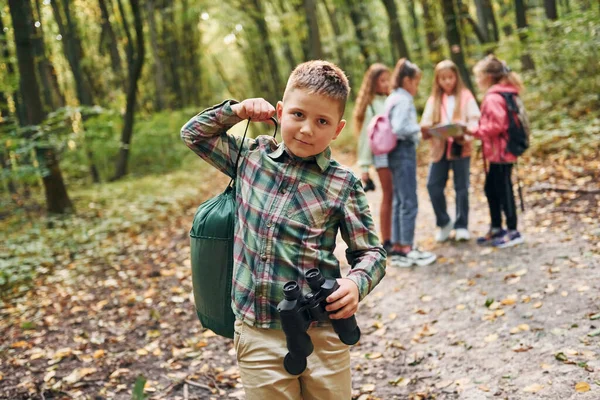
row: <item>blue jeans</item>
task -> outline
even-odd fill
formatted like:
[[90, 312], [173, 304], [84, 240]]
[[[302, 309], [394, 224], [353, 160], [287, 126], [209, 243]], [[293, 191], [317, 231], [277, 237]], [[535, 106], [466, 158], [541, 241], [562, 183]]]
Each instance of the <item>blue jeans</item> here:
[[447, 160], [445, 156], [443, 159], [430, 165], [427, 187], [436, 219], [436, 225], [439, 227], [444, 227], [450, 222], [450, 218], [447, 212], [446, 200], [444, 190], [446, 186], [449, 170], [453, 170], [454, 187], [456, 196], [456, 219], [454, 225], [455, 229], [468, 228], [469, 198], [470, 157], [466, 157], [453, 160]]
[[416, 177], [416, 145], [412, 141], [404, 140], [399, 140], [396, 147], [388, 156], [389, 167], [392, 173], [393, 185], [392, 224], [392, 242], [396, 244], [407, 245], [413, 246], [416, 219], [418, 211], [417, 186]]

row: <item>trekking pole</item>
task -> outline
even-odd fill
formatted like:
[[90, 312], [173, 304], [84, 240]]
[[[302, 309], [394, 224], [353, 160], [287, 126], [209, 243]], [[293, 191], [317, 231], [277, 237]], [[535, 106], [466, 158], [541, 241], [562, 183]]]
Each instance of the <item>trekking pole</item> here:
[[518, 192], [520, 200], [521, 210], [523, 212], [525, 212], [523, 196], [522, 191], [521, 183], [519, 175], [518, 164], [518, 162], [515, 162], [516, 173], [518, 186]]

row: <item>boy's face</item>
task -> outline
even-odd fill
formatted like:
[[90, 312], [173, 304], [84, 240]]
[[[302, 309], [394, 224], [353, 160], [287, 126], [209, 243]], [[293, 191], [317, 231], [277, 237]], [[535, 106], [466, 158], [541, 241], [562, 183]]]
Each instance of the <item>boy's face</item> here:
[[347, 121], [341, 119], [342, 115], [339, 102], [326, 96], [318, 94], [309, 94], [307, 90], [295, 88], [287, 92], [284, 97], [284, 101], [277, 102], [277, 116], [281, 126], [281, 134], [286, 147], [297, 157], [307, 157], [319, 154], [325, 150], [333, 140], [337, 138]]

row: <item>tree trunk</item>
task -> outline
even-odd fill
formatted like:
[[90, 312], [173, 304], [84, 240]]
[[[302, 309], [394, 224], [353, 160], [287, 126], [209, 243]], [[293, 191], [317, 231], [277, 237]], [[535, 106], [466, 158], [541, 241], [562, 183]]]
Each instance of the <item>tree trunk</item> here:
[[286, 8], [284, 0], [278, 0], [278, 4], [277, 4], [282, 21], [280, 26], [282, 35], [281, 42], [283, 49], [284, 56], [289, 66], [289, 70], [292, 71], [296, 66], [298, 64], [296, 58], [293, 53], [291, 46], [292, 40], [292, 36], [288, 27], [287, 18], [283, 18], [286, 14]]
[[44, 41], [44, 33], [43, 29], [44, 25], [41, 12], [39, 0], [36, 0], [36, 5], [37, 19], [41, 25], [37, 29], [32, 39], [36, 54], [36, 58], [40, 61], [37, 64], [38, 71], [43, 90], [43, 96], [48, 110], [54, 110], [65, 106], [65, 99], [60, 90], [56, 72], [53, 65], [47, 57]]
[[155, 88], [155, 94], [154, 98], [155, 102], [154, 107], [156, 111], [164, 110], [165, 106], [164, 95], [166, 93], [164, 79], [164, 69], [159, 54], [154, 5], [154, 0], [147, 0], [147, 15], [150, 38], [150, 42], [152, 53]]
[[388, 15], [389, 23], [389, 36], [391, 44], [393, 58], [392, 63], [393, 66], [398, 59], [404, 57], [408, 59], [410, 58], [409, 53], [398, 17], [398, 12], [395, 0], [382, 0]]
[[464, 18], [465, 18], [472, 28], [480, 44], [484, 44], [489, 42], [488, 37], [484, 31], [483, 30], [480, 24], [476, 24], [478, 23], [468, 14], [466, 14]]
[[460, 32], [458, 28], [456, 12], [453, 0], [442, 0], [442, 5], [444, 18], [446, 29], [446, 35], [450, 49], [451, 59], [457, 66], [465, 84], [474, 93], [474, 89], [471, 82], [470, 75], [465, 62], [461, 41]]
[[364, 20], [363, 15], [358, 8], [355, 0], [348, 1], [350, 18], [353, 24], [359, 47], [363, 58], [362, 62], [365, 70], [368, 69], [371, 64], [377, 62], [376, 55], [372, 52], [373, 44], [369, 43], [367, 31], [368, 27]]
[[314, 60], [317, 59], [322, 59], [323, 55], [320, 37], [318, 21], [316, 4], [315, 0], [303, 0], [304, 9], [308, 28], [309, 40], [309, 57]]
[[199, 57], [200, 53], [198, 50], [199, 45], [198, 26], [199, 16], [194, 9], [190, 10], [188, 6], [188, 0], [182, 0], [182, 16], [183, 20], [181, 26], [183, 27], [182, 38], [182, 47], [188, 50], [184, 53], [188, 57], [184, 57], [185, 63], [184, 73], [186, 74], [186, 92], [188, 93], [187, 104], [192, 104], [197, 107], [200, 102], [199, 95], [201, 91], [197, 84], [201, 81], [201, 71], [199, 65]]
[[134, 120], [134, 114], [136, 102], [138, 80], [141, 75], [144, 60], [145, 50], [144, 46], [143, 25], [138, 0], [130, 0], [131, 7], [134, 18], [134, 24], [136, 35], [136, 48], [135, 50], [126, 20], [126, 16], [123, 9], [121, 0], [118, 0], [119, 7], [123, 18], [123, 23], [126, 30], [126, 36], [128, 40], [126, 46], [127, 51], [128, 73], [128, 80], [126, 100], [126, 110], [124, 118], [124, 124], [121, 136], [121, 144], [116, 166], [116, 172], [113, 180], [119, 179], [127, 174], [127, 164], [130, 146], [133, 132]]
[[[26, 106], [26, 125], [36, 125], [41, 123], [45, 117], [40, 96], [39, 88], [35, 73], [35, 64], [33, 46], [31, 41], [32, 31], [32, 13], [30, 0], [9, 0], [9, 6], [15, 34], [15, 41], [23, 99]], [[53, 147], [42, 148], [36, 145], [36, 154], [48, 171], [43, 178], [43, 183], [45, 190], [47, 209], [49, 213], [68, 213], [73, 212], [73, 206], [68, 196], [59, 165]]]
[[179, 69], [182, 63], [180, 56], [181, 53], [175, 30], [175, 21], [173, 7], [172, 5], [168, 5], [161, 11], [162, 28], [163, 40], [168, 61], [167, 69], [169, 73], [169, 82], [174, 95], [174, 99], [171, 105], [174, 108], [179, 108], [183, 105], [184, 99], [184, 95], [181, 83], [182, 82]]
[[499, 34], [493, 7], [490, 0], [475, 0], [477, 19], [479, 23], [478, 24], [485, 39], [485, 42], [497, 42], [499, 39]]
[[502, 30], [506, 36], [511, 36], [513, 32], [512, 22], [509, 22], [508, 18], [508, 14], [512, 11], [513, 7], [512, 6], [513, 4], [511, 0], [498, 0], [500, 7], [500, 11], [499, 15], [502, 26]]
[[544, 0], [544, 5], [546, 17], [551, 20], [557, 20], [558, 18], [557, 7], [556, 0]]
[[76, 28], [75, 24], [72, 19], [70, 13], [70, 8], [69, 4], [70, 0], [62, 0], [65, 17], [67, 24], [63, 23], [63, 17], [60, 8], [59, 0], [53, 0], [51, 3], [56, 22], [63, 40], [63, 50], [72, 72], [76, 87], [77, 97], [81, 105], [90, 106], [94, 104], [90, 85], [85, 79], [81, 64], [81, 60], [83, 57], [83, 52]]
[[535, 65], [528, 51], [527, 40], [527, 34], [525, 30], [528, 26], [526, 18], [526, 11], [525, 7], [524, 0], [515, 0], [515, 5], [516, 23], [519, 30], [519, 37], [522, 47], [521, 61], [523, 70], [535, 70]]
[[266, 65], [270, 78], [269, 82], [270, 86], [269, 101], [273, 104], [281, 98], [284, 88], [278, 67], [276, 55], [271, 42], [270, 35], [265, 18], [264, 10], [262, 5], [261, 0], [251, 0], [252, 10], [250, 15], [258, 31], [263, 54], [266, 58]]
[[[66, 21], [66, 25], [64, 24], [59, 2], [59, 0], [53, 0], [51, 4], [56, 21], [63, 39], [63, 50], [73, 74], [76, 87], [77, 98], [81, 106], [90, 107], [94, 105], [94, 101], [91, 86], [83, 70], [81, 63], [83, 56], [83, 51], [76, 24], [73, 20], [70, 11], [70, 0], [62, 0], [64, 15]], [[89, 147], [86, 151], [88, 158], [88, 166], [93, 183], [100, 183], [100, 175], [96, 166], [93, 160], [93, 152]], [[82, 119], [85, 126], [85, 118]]]
[[[330, 22], [333, 33], [337, 40], [335, 40], [335, 47], [337, 58], [337, 62], [340, 67], [344, 70], [348, 70], [350, 68], [350, 64], [347, 59], [344, 49], [345, 44], [340, 39], [342, 36], [342, 30], [340, 27], [338, 17], [338, 11], [335, 6], [330, 4], [328, 0], [323, 0], [324, 5]], [[351, 91], [352, 94], [355, 91]]]
[[411, 47], [419, 54], [419, 57], [423, 57], [422, 56], [421, 40], [420, 39], [421, 35], [419, 31], [419, 20], [416, 11], [415, 4], [415, 0], [408, 0], [408, 8], [412, 23], [413, 39], [414, 37], [413, 43], [415, 44]]
[[111, 68], [118, 82], [124, 85], [123, 69], [120, 55], [118, 50], [117, 43], [118, 43], [117, 38], [110, 21], [110, 14], [105, 0], [98, 0], [101, 13], [102, 29], [105, 35], [101, 36], [106, 40], [100, 40], [99, 47], [101, 48], [105, 46], [108, 47], [111, 61]]
[[429, 55], [432, 62], [437, 63], [443, 59], [443, 55], [441, 51], [439, 40], [440, 35], [437, 26], [435, 15], [435, 9], [430, 0], [421, 0], [421, 4], [422, 6], [426, 41], [429, 51]]

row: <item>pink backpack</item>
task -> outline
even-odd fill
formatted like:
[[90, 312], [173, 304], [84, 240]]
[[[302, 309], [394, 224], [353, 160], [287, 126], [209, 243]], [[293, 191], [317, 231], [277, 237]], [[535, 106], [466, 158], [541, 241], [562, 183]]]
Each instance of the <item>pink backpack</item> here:
[[369, 144], [372, 152], [375, 155], [381, 155], [390, 153], [396, 146], [398, 138], [392, 129], [391, 123], [389, 116], [391, 109], [396, 103], [396, 98], [393, 98], [383, 114], [379, 114], [372, 118], [368, 125], [367, 130], [369, 140]]

